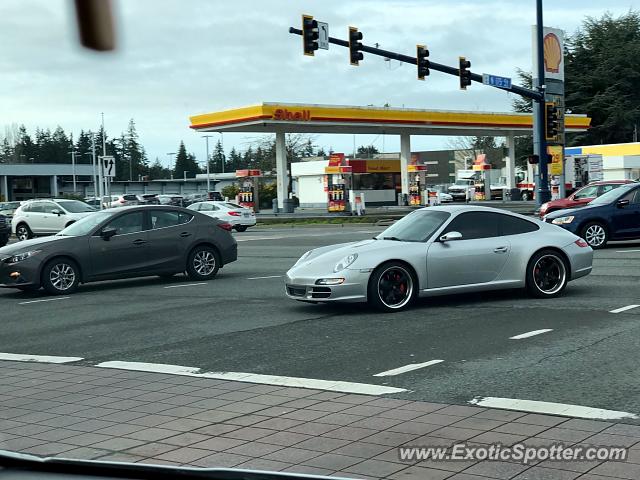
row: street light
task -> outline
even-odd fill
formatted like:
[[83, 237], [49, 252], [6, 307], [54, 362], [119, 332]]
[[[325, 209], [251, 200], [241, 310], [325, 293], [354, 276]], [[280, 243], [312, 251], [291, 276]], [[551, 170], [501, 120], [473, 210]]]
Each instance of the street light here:
[[206, 163], [207, 185], [207, 192], [211, 191], [210, 182], [210, 171], [209, 162], [210, 164], [209, 155], [209, 146], [208, 139], [213, 136], [209, 135], [205, 135], [204, 137], [206, 141]]
[[[169, 152], [171, 153], [166, 153], [166, 154], [171, 160], [171, 156], [172, 157], [176, 155], [176, 152]], [[171, 179], [173, 179], [173, 173], [171, 173]], [[172, 170], [170, 167], [170, 162], [169, 165], [169, 169]]]
[[74, 149], [70, 151], [69, 152], [67, 152], [71, 154], [72, 162], [72, 169], [73, 187], [73, 191], [75, 195], [76, 191], [76, 180], [75, 159], [75, 154], [79, 152], [78, 151]]

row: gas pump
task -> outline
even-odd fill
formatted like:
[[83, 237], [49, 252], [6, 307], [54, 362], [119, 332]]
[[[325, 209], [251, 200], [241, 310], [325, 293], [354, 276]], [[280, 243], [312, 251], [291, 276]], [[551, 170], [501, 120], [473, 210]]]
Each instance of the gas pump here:
[[350, 211], [349, 193], [351, 189], [351, 177], [352, 167], [345, 164], [344, 154], [340, 153], [330, 155], [329, 164], [325, 169], [325, 173], [327, 177], [327, 208], [329, 212], [336, 213], [342, 213]]
[[425, 180], [426, 172], [426, 165], [412, 164], [407, 166], [410, 178], [409, 189], [409, 205], [419, 207], [428, 204], [428, 198], [426, 198], [425, 186], [426, 184]]
[[475, 200], [491, 200], [490, 185], [490, 176], [489, 172], [491, 169], [491, 165], [486, 160], [486, 154], [478, 154], [474, 161], [473, 170], [477, 172], [476, 177], [474, 180]]
[[261, 170], [247, 169], [242, 170], [236, 170], [236, 176], [239, 180], [240, 186], [240, 190], [237, 197], [237, 201], [241, 206], [252, 209], [255, 212], [259, 212], [258, 180], [262, 175]]

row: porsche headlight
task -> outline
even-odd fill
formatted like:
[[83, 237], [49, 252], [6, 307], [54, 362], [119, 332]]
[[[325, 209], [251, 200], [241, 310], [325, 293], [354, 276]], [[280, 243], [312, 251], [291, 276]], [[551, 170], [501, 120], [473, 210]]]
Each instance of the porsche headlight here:
[[297, 260], [297, 262], [293, 265], [295, 266], [299, 264], [307, 258], [312, 254], [313, 250], [311, 250], [306, 252]]
[[37, 254], [41, 252], [38, 250], [32, 250], [34, 251], [30, 251], [21, 253], [14, 255], [7, 260], [7, 263], [14, 264], [20, 262]]
[[551, 223], [556, 225], [569, 224], [574, 220], [574, 216], [562, 216], [564, 217], [559, 217], [552, 220]]
[[342, 259], [336, 264], [334, 268], [334, 272], [338, 272], [348, 267], [352, 264], [354, 263], [358, 256], [355, 252], [352, 254], [348, 255]]

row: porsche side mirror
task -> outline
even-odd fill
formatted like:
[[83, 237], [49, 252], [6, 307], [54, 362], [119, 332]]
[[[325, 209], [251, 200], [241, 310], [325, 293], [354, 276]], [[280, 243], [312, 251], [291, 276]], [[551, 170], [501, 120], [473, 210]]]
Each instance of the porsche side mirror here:
[[446, 242], [456, 240], [461, 240], [463, 237], [461, 233], [456, 231], [452, 231], [440, 236], [439, 240], [442, 242]]

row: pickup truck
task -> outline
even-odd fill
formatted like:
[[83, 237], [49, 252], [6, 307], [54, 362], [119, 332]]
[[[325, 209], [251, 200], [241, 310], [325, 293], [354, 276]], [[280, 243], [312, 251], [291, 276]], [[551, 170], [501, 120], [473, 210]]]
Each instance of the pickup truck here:
[[0, 215], [0, 247], [4, 246], [8, 243], [11, 232], [11, 219], [4, 215]]

